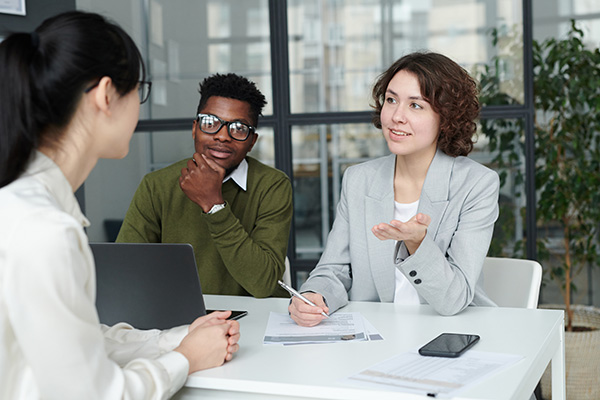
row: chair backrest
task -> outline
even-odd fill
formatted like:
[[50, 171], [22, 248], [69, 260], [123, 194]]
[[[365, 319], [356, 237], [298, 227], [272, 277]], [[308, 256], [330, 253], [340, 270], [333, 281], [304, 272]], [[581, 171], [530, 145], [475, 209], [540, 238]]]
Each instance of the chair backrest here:
[[486, 293], [498, 306], [505, 307], [528, 308], [537, 308], [542, 275], [542, 266], [536, 261], [523, 259], [503, 258], [487, 257], [484, 263], [483, 269], [484, 289]]

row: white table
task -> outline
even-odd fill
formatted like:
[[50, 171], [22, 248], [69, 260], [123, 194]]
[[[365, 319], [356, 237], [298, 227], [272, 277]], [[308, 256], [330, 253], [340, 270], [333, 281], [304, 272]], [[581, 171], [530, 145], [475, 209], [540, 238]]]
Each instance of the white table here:
[[475, 350], [523, 355], [523, 360], [463, 393], [459, 399], [529, 399], [548, 364], [552, 360], [552, 391], [554, 399], [562, 400], [566, 397], [564, 358], [564, 320], [562, 311], [480, 307], [470, 307], [458, 315], [450, 317], [439, 316], [430, 306], [404, 306], [388, 303], [352, 302], [340, 311], [347, 312], [360, 312], [385, 338], [381, 341], [287, 346], [263, 345], [262, 341], [270, 311], [287, 312], [288, 299], [257, 299], [245, 297], [206, 295], [205, 300], [207, 308], [248, 310], [249, 315], [240, 320], [241, 330], [240, 349], [231, 361], [220, 367], [191, 374], [185, 386], [174, 398], [180, 400], [203, 399], [391, 399], [425, 399], [429, 397], [388, 391], [368, 391], [343, 385], [338, 381], [395, 355], [418, 348], [442, 332], [476, 333], [482, 337]]

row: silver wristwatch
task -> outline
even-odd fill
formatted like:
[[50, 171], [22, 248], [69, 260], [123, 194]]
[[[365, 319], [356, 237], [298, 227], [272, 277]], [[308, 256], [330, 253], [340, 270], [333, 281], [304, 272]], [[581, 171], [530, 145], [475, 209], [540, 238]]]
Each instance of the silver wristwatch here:
[[223, 203], [221, 204], [217, 204], [213, 205], [211, 209], [206, 213], [208, 214], [213, 214], [225, 208], [226, 204], [227, 203]]

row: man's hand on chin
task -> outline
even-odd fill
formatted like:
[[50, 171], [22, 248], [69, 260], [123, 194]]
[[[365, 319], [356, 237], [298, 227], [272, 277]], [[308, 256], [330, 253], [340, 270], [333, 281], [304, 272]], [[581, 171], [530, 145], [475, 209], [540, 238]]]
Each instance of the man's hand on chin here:
[[187, 162], [187, 168], [182, 168], [179, 183], [182, 190], [188, 198], [200, 206], [206, 214], [215, 204], [223, 204], [224, 200], [222, 196], [222, 183], [226, 172], [224, 168], [219, 165], [213, 160], [208, 158], [202, 154], [194, 153], [193, 158]]

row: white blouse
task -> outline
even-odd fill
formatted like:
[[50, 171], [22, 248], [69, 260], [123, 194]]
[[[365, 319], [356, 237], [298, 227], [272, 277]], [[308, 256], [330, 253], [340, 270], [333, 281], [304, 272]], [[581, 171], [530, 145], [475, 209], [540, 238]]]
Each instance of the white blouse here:
[[176, 393], [185, 382], [189, 367], [188, 361], [182, 354], [173, 351], [187, 332], [187, 325], [162, 332], [157, 330], [139, 331], [124, 323], [110, 327], [100, 325], [95, 307], [96, 281], [94, 262], [84, 228], [90, 224], [81, 212], [70, 185], [57, 164], [37, 151], [23, 176], [0, 190], [0, 399], [163, 399]]
[[[416, 305], [420, 304], [420, 299], [417, 291], [412, 284], [401, 271], [397, 267], [395, 270], [395, 283], [396, 281], [394, 297], [394, 303], [409, 305]], [[418, 210], [419, 200], [412, 203], [401, 203], [395, 202], [394, 219], [402, 222], [406, 222], [416, 215]]]

